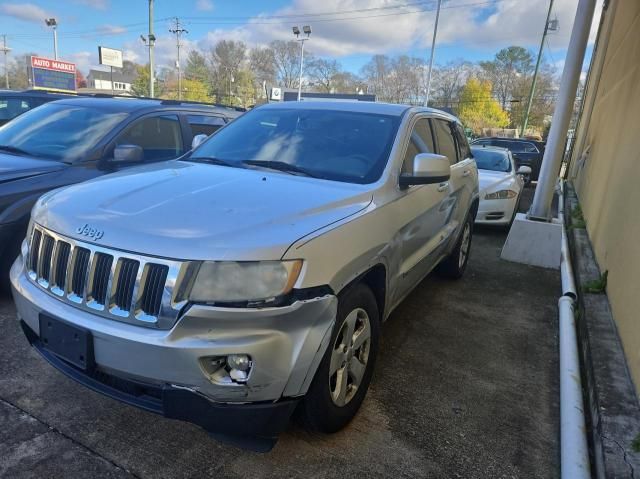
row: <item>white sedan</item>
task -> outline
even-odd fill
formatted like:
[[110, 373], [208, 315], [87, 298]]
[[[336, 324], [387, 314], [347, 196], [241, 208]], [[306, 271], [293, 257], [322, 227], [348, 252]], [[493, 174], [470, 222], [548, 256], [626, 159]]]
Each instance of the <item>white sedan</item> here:
[[522, 165], [516, 172], [515, 162], [509, 149], [489, 146], [473, 146], [471, 149], [477, 165], [479, 174], [480, 200], [479, 209], [474, 223], [481, 224], [491, 224], [509, 227], [517, 212], [522, 191], [524, 187], [524, 176], [531, 173], [531, 168]]

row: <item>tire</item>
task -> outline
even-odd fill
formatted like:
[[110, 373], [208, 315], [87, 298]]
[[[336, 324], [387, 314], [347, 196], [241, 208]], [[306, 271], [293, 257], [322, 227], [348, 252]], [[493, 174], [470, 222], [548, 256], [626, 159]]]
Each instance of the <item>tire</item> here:
[[[378, 351], [379, 333], [379, 313], [375, 297], [370, 288], [363, 284], [357, 284], [346, 291], [339, 299], [337, 319], [333, 329], [331, 340], [308, 391], [301, 404], [301, 418], [306, 428], [314, 432], [333, 433], [345, 427], [353, 418], [359, 409], [368, 389], [372, 376]], [[353, 328], [352, 339], [364, 341], [358, 348], [351, 349], [344, 340], [348, 334], [349, 328]], [[366, 340], [366, 324], [368, 320], [369, 336]], [[335, 372], [330, 374], [331, 367], [335, 368]], [[358, 375], [361, 381], [355, 385]], [[361, 335], [356, 336], [359, 330]], [[348, 349], [345, 354], [344, 347]], [[360, 365], [357, 369], [356, 362]]]
[[451, 254], [447, 257], [437, 266], [436, 271], [440, 276], [452, 279], [458, 279], [462, 277], [467, 266], [472, 241], [473, 231], [473, 215], [468, 214], [457, 242]]

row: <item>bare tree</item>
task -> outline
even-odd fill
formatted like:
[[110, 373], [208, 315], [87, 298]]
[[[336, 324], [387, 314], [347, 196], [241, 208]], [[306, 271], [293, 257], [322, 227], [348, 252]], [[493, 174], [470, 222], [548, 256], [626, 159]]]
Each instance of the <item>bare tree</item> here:
[[265, 82], [268, 84], [274, 84], [276, 81], [276, 63], [273, 49], [266, 47], [255, 47], [249, 51], [249, 66], [255, 77], [256, 81], [260, 83]]
[[341, 73], [341, 66], [339, 61], [327, 59], [319, 58], [309, 62], [308, 65], [309, 77], [311, 81], [321, 92], [332, 93], [335, 88], [335, 79], [338, 74]]
[[445, 108], [452, 108], [456, 107], [460, 92], [470, 76], [473, 72], [474, 67], [471, 63], [460, 59], [460, 60], [451, 61], [444, 65], [434, 68], [432, 82], [432, 92], [433, 104]]
[[298, 42], [294, 41], [288, 41], [276, 40], [270, 43], [270, 47], [273, 51], [275, 64], [276, 76], [279, 84], [286, 88], [296, 88], [298, 84], [300, 55]]

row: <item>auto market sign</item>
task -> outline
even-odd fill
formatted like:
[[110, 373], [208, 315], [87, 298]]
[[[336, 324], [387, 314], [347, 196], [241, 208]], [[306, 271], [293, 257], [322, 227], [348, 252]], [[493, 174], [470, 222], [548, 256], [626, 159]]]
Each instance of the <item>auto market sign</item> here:
[[53, 91], [72, 92], [76, 92], [76, 65], [73, 63], [57, 60], [40, 57], [32, 56], [31, 60], [32, 80], [34, 89], [41, 89]]

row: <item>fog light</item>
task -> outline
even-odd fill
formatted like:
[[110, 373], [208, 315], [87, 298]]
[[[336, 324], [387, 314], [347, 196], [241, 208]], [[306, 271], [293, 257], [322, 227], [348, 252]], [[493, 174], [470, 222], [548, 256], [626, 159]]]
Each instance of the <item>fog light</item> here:
[[[251, 365], [251, 360], [248, 355], [242, 354], [235, 354], [227, 357], [227, 364], [232, 370], [236, 370], [241, 371], [246, 373], [249, 369]], [[245, 379], [247, 375], [245, 374]]]

